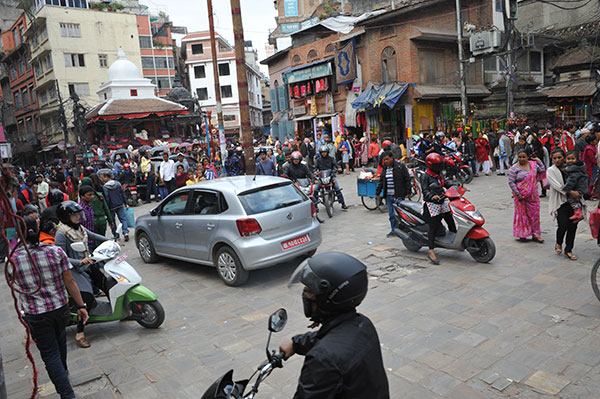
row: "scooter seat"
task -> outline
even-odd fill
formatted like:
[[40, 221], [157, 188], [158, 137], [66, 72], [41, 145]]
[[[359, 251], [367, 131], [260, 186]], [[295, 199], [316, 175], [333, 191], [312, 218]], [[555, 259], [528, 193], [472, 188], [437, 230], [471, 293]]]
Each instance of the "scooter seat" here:
[[422, 204], [418, 202], [416, 202], [405, 200], [406, 201], [402, 201], [402, 202], [396, 206], [403, 210], [407, 211], [417, 216], [422, 216]]
[[89, 315], [92, 316], [110, 316], [112, 313], [112, 308], [109, 302], [101, 301], [96, 301], [97, 305], [92, 309], [89, 311]]

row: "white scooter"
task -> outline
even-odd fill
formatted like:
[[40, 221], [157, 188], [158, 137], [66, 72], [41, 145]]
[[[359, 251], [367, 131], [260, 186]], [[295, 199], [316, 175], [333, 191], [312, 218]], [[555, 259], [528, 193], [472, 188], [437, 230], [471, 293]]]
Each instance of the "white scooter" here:
[[[97, 306], [90, 310], [88, 323], [96, 323], [114, 321], [126, 319], [136, 320], [142, 326], [148, 328], [157, 328], [163, 323], [165, 316], [164, 310], [155, 293], [141, 284], [142, 278], [130, 264], [124, 260], [128, 255], [119, 256], [122, 248], [114, 241], [105, 241], [95, 249], [91, 256], [96, 263], [104, 261], [104, 266], [100, 268], [105, 277], [102, 289], [107, 295], [109, 301], [97, 300]], [[85, 246], [83, 242], [73, 242], [70, 247], [77, 252], [85, 252]], [[76, 323], [78, 317], [76, 313], [71, 313], [71, 322]]]

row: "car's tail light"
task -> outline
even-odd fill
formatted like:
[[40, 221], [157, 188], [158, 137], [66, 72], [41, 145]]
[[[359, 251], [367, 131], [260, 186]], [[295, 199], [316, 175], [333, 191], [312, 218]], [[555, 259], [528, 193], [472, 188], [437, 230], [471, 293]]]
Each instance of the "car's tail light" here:
[[262, 229], [260, 225], [256, 219], [248, 218], [250, 219], [239, 219], [236, 221], [237, 227], [239, 232], [242, 237], [246, 237], [254, 235], [261, 233]]
[[314, 217], [316, 217], [317, 213], [316, 212], [316, 207], [314, 203], [314, 202], [311, 201], [311, 215]]

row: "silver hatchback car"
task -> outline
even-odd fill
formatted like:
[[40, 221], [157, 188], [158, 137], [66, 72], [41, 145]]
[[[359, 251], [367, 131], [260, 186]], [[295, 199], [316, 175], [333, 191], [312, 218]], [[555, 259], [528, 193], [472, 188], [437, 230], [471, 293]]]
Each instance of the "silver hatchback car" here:
[[136, 218], [135, 241], [141, 257], [147, 263], [155, 262], [160, 256], [202, 264], [215, 266], [220, 277], [227, 285], [238, 286], [246, 281], [251, 270], [272, 266], [299, 256], [312, 256], [322, 241], [320, 226], [317, 220], [314, 205], [290, 180], [269, 176], [240, 176], [220, 178], [180, 188], [171, 194], [149, 213]]

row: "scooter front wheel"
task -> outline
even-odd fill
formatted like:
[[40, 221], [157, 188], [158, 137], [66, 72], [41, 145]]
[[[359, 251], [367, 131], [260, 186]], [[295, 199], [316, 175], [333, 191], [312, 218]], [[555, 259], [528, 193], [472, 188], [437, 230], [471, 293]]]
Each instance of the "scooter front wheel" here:
[[474, 240], [471, 240], [472, 246], [478, 249], [469, 250], [470, 254], [475, 261], [482, 263], [488, 263], [494, 258], [496, 251], [495, 245], [493, 241], [490, 237], [486, 237]]
[[165, 317], [165, 313], [164, 309], [158, 300], [154, 301], [146, 302], [137, 302], [132, 304], [132, 306], [137, 308], [136, 311], [142, 314], [140, 318], [136, 320], [139, 324], [146, 328], [150, 328], [155, 329], [159, 327], [164, 321]]

